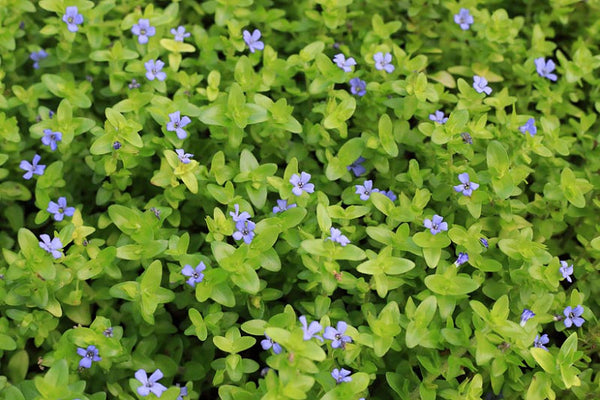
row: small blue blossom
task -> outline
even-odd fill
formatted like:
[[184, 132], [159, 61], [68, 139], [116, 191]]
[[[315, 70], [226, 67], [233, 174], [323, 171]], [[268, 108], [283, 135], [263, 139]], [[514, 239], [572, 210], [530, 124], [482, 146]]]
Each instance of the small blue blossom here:
[[274, 214], [285, 211], [291, 208], [293, 208], [297, 206], [296, 204], [287, 204], [287, 200], [279, 199], [281, 200], [277, 200], [277, 206], [273, 207], [273, 212]]
[[245, 211], [241, 213], [239, 213], [239, 204], [235, 204], [234, 207], [234, 211], [233, 211], [229, 213], [232, 218], [234, 222], [246, 221], [247, 220], [251, 217], [249, 213]]
[[49, 118], [52, 119], [55, 114], [56, 113], [52, 110], [49, 110], [48, 113]]
[[166, 73], [161, 70], [164, 66], [164, 62], [158, 59], [156, 61], [152, 59], [144, 63], [147, 72], [145, 74], [148, 80], [152, 81], [152, 80], [156, 79], [163, 82], [166, 78]]
[[84, 20], [83, 16], [78, 13], [78, 8], [75, 6], [66, 7], [66, 12], [62, 19], [67, 25], [69, 32], [78, 32], [78, 25], [82, 24]]
[[113, 327], [108, 327], [103, 331], [103, 335], [108, 338], [112, 338], [113, 336]]
[[387, 197], [391, 200], [394, 201], [396, 201], [397, 197], [392, 190], [387, 190], [389, 191], [381, 191], [380, 193], [384, 194]]
[[277, 343], [272, 340], [269, 336], [265, 334], [265, 338], [267, 338], [261, 341], [261, 347], [265, 350], [272, 348], [274, 353], [279, 355], [282, 351], [282, 347]]
[[184, 153], [186, 152], [182, 149], [175, 149], [176, 152], [180, 161], [184, 164], [188, 164], [192, 161], [189, 159], [194, 157], [194, 155], [190, 153]]
[[355, 78], [350, 79], [349, 83], [350, 85], [350, 90], [352, 94], [357, 95], [360, 97], [364, 96], [366, 93], [366, 82], [362, 80], [359, 78], [355, 77]]
[[492, 88], [488, 86], [488, 81], [483, 77], [475, 75], [473, 78], [473, 88], [479, 93], [485, 93], [489, 96], [492, 92]]
[[32, 52], [30, 55], [30, 59], [34, 61], [33, 66], [34, 70], [39, 68], [39, 62], [43, 59], [47, 58], [48, 55], [47, 52], [42, 49], [37, 52]]
[[148, 378], [146, 371], [140, 368], [135, 374], [135, 378], [143, 384], [137, 388], [138, 394], [142, 396], [148, 396], [151, 392], [157, 397], [159, 397], [168, 389], [164, 386], [156, 381], [160, 380], [163, 376], [162, 370], [158, 369]]
[[459, 13], [454, 15], [454, 22], [460, 25], [461, 30], [467, 30], [471, 27], [469, 26], [474, 23], [474, 20], [468, 9], [462, 8], [461, 8], [459, 12]]
[[343, 382], [348, 382], [352, 381], [352, 378], [350, 377], [351, 373], [352, 372], [341, 367], [341, 370], [340, 370], [336, 368], [331, 372], [331, 376], [335, 379], [337, 384], [339, 384]]
[[311, 178], [311, 175], [305, 172], [301, 172], [301, 175], [293, 174], [289, 181], [294, 186], [292, 191], [296, 196], [300, 196], [303, 191], [307, 193], [314, 193], [314, 184], [308, 183]]
[[331, 240], [331, 241], [339, 243], [340, 245], [344, 247], [348, 244], [350, 243], [350, 241], [345, 235], [341, 234], [341, 232], [338, 228], [331, 227], [330, 230], [331, 236], [325, 239], [327, 240]]
[[122, 146], [122, 145], [119, 141], [115, 141], [112, 146], [114, 150], [119, 150]]
[[437, 110], [434, 114], [430, 114], [429, 117], [429, 118], [431, 121], [436, 122], [440, 124], [444, 124], [448, 121], [448, 117], [445, 117], [445, 115], [443, 111]]
[[[184, 387], [180, 387], [180, 392], [176, 400], [183, 400], [183, 396], [184, 397], [188, 396], [188, 391], [187, 387], [183, 386]], [[179, 387], [179, 383], [177, 386]]]
[[462, 138], [464, 143], [467, 144], [473, 144], [472, 138], [470, 134], [466, 132], [462, 132], [461, 134], [461, 138]]
[[264, 43], [258, 39], [262, 38], [260, 30], [256, 29], [251, 33], [247, 30], [243, 30], [243, 38], [249, 49], [252, 54], [257, 50], [264, 50]]
[[484, 238], [480, 238], [480, 242], [486, 249], [490, 246], [489, 245], [488, 241]]
[[520, 321], [520, 325], [523, 327], [524, 327], [527, 321], [535, 316], [535, 313], [528, 309], [524, 309], [521, 315]]
[[92, 362], [95, 361], [101, 361], [101, 357], [98, 356], [98, 351], [96, 347], [91, 345], [86, 348], [88, 349], [78, 348], [76, 353], [83, 358], [79, 362], [79, 368], [91, 368]]
[[462, 173], [458, 175], [458, 178], [461, 183], [462, 184], [454, 186], [454, 190], [457, 192], [462, 192], [463, 195], [467, 196], [471, 196], [474, 190], [478, 189], [479, 185], [478, 183], [470, 182], [469, 173]]
[[134, 24], [131, 30], [133, 34], [138, 36], [138, 43], [142, 44], [146, 44], [148, 42], [149, 38], [155, 35], [156, 31], [155, 27], [151, 26], [148, 19], [139, 19], [138, 24]]
[[551, 72], [555, 70], [555, 65], [554, 60], [550, 59], [546, 62], [544, 57], [541, 57], [534, 60], [537, 72], [540, 76], [548, 79], [554, 82], [557, 80], [557, 75]]
[[192, 287], [195, 287], [196, 283], [199, 283], [203, 281], [204, 275], [202, 272], [206, 269], [205, 263], [201, 262], [194, 268], [188, 264], [185, 265], [181, 271], [183, 275], [190, 278], [185, 282]]
[[366, 168], [362, 165], [362, 163], [367, 160], [361, 156], [356, 160], [349, 166], [347, 166], [347, 169], [353, 172], [356, 177], [360, 176], [366, 172]]
[[375, 62], [375, 68], [378, 70], [384, 70], [388, 73], [392, 73], [395, 69], [394, 65], [391, 64], [392, 60], [392, 56], [391, 53], [385, 53], [385, 56], [382, 52], [378, 52], [374, 54], [373, 58]]
[[74, 207], [67, 207], [67, 202], [66, 197], [59, 197], [57, 203], [50, 201], [47, 210], [49, 213], [54, 214], [53, 216], [56, 221], [62, 221], [65, 215], [70, 217], [74, 215], [75, 209]]
[[379, 192], [379, 189], [375, 188], [373, 188], [373, 184], [372, 180], [365, 180], [363, 184], [364, 185], [355, 185], [356, 190], [355, 193], [360, 195], [360, 199], [364, 201], [368, 200], [370, 198], [370, 194], [374, 192]]
[[42, 157], [37, 154], [35, 154], [31, 163], [25, 159], [20, 162], [19, 168], [27, 172], [23, 176], [24, 179], [28, 180], [32, 178], [34, 174], [39, 175], [43, 175], [46, 165], [38, 164]]
[[54, 258], [58, 259], [62, 257], [61, 249], [63, 248], [63, 245], [59, 238], [55, 237], [51, 240], [49, 235], [45, 234], [41, 234], [40, 237], [43, 240], [39, 242], [39, 246], [43, 249], [49, 253], [51, 253]]
[[131, 89], [135, 89], [140, 87], [141, 86], [140, 84], [136, 79], [132, 79], [130, 83], [128, 84], [128, 88]]
[[179, 139], [183, 139], [187, 138], [187, 132], [183, 128], [188, 125], [191, 121], [190, 117], [185, 116], [181, 117], [180, 111], [176, 111], [169, 114], [170, 121], [168, 122], [166, 127], [167, 131], [175, 131]]
[[571, 274], [572, 276], [574, 268], [572, 264], [570, 265], [565, 261], [560, 261], [561, 266], [559, 270], [562, 275], [563, 279], [565, 279], [569, 282], [572, 283]]
[[316, 335], [323, 329], [319, 322], [315, 321], [311, 322], [308, 326], [306, 317], [302, 315], [298, 318], [303, 327], [303, 340], [307, 341], [313, 338], [315, 338], [323, 342], [323, 338], [319, 335]]
[[456, 261], [455, 262], [456, 267], [458, 267], [463, 264], [467, 262], [468, 262], [469, 258], [468, 253], [461, 252], [460, 251]]
[[448, 229], [448, 224], [445, 222], [443, 222], [443, 217], [439, 216], [440, 215], [435, 214], [432, 219], [433, 220], [427, 219], [424, 220], [424, 226], [429, 229], [432, 234], [435, 235], [443, 231], [447, 231]]
[[173, 28], [170, 31], [171, 34], [174, 35], [174, 40], [179, 42], [183, 42], [185, 38], [191, 36], [191, 33], [187, 32], [186, 31], [185, 27], [180, 25], [177, 29]]
[[584, 312], [584, 308], [580, 305], [573, 308], [569, 306], [566, 307], [563, 312], [566, 318], [565, 317], [564, 323], [565, 327], [570, 328], [573, 324], [577, 327], [581, 327], [585, 321], [581, 316]]
[[344, 334], [347, 328], [347, 323], [343, 321], [338, 321], [336, 328], [330, 326], [325, 328], [323, 336], [324, 338], [332, 341], [332, 348], [340, 348], [345, 349], [345, 345], [352, 342], [352, 338]]
[[44, 135], [41, 139], [42, 143], [47, 146], [49, 146], [52, 151], [55, 151], [57, 148], [57, 142], [63, 141], [62, 140], [62, 133], [60, 132], [54, 132], [50, 129], [44, 129], [43, 134], [44, 132]]
[[534, 347], [539, 348], [541, 348], [547, 351], [548, 351], [547, 346], [546, 348], [545, 344], [549, 343], [549, 339], [547, 334], [543, 334], [541, 337], [538, 335], [537, 334], [534, 340]]
[[527, 122], [523, 125], [519, 127], [519, 130], [524, 134], [528, 132], [532, 137], [536, 135], [537, 131], [537, 128], [535, 124], [535, 119], [533, 118], [529, 118]]
[[345, 72], [351, 72], [352, 70], [352, 66], [354, 66], [357, 64], [354, 58], [350, 57], [346, 59], [345, 55], [341, 53], [338, 54], [333, 57], [333, 62], [335, 62], [337, 66], [343, 70]]
[[255, 223], [246, 219], [245, 221], [240, 221], [236, 222], [236, 227], [237, 231], [233, 233], [233, 237], [235, 240], [239, 240], [243, 239], [246, 244], [250, 244], [252, 241], [255, 235], [254, 231], [255, 227]]

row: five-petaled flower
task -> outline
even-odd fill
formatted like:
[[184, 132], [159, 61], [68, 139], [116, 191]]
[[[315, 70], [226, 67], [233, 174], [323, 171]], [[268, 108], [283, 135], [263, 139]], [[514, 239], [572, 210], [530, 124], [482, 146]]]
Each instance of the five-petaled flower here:
[[348, 170], [353, 172], [356, 177], [360, 176], [366, 172], [366, 168], [362, 165], [362, 163], [367, 160], [361, 156], [359, 158], [354, 161], [351, 165], [347, 166]]
[[354, 66], [357, 64], [354, 58], [350, 57], [346, 59], [345, 55], [343, 53], [339, 53], [334, 56], [333, 60], [339, 68], [346, 72], [351, 72], [352, 70], [352, 66]]
[[149, 19], [139, 19], [138, 24], [134, 24], [131, 30], [133, 34], [138, 36], [138, 42], [141, 44], [146, 44], [151, 36], [155, 35], [156, 31], [155, 27], [150, 25]]
[[319, 322], [315, 321], [311, 322], [308, 326], [306, 317], [303, 315], [299, 317], [299, 321], [301, 322], [303, 331], [303, 340], [307, 341], [313, 338], [316, 338], [322, 342], [324, 341], [320, 335], [316, 335], [323, 329]]
[[43, 175], [46, 166], [44, 165], [38, 164], [42, 157], [37, 154], [35, 154], [31, 163], [26, 160], [21, 160], [19, 167], [26, 172], [22, 177], [27, 180], [31, 179], [34, 174], [39, 175]]
[[277, 200], [277, 206], [273, 207], [273, 213], [277, 213], [285, 211], [291, 208], [293, 208], [297, 206], [296, 204], [289, 204], [288, 206], [287, 200], [282, 199], [278, 199], [280, 200]]
[[343, 247], [350, 243], [350, 241], [345, 235], [341, 234], [341, 232], [338, 228], [331, 227], [330, 230], [331, 236], [325, 239], [327, 240], [331, 240], [331, 241], [339, 243]]
[[147, 72], [145, 74], [148, 80], [152, 80], [156, 79], [163, 82], [166, 78], [166, 73], [161, 70], [164, 66], [164, 62], [159, 59], [156, 60], [152, 59], [144, 63]]
[[541, 348], [547, 351], [549, 351], [548, 350], [545, 345], [549, 343], [549, 339], [547, 334], [543, 334], [541, 337], [538, 335], [535, 337], [533, 345], [537, 348]]
[[529, 118], [527, 122], [523, 125], [519, 127], [519, 130], [524, 134], [528, 132], [532, 137], [536, 135], [537, 131], [537, 128], [535, 124], [535, 119], [533, 118]]
[[478, 189], [479, 184], [470, 181], [469, 174], [465, 172], [458, 175], [458, 178], [461, 183], [462, 184], [454, 186], [454, 190], [457, 192], [462, 192], [463, 195], [467, 196], [471, 196], [474, 190]]
[[43, 134], [44, 132], [44, 136], [40, 139], [44, 145], [49, 146], [52, 151], [55, 151], [57, 148], [57, 142], [62, 141], [62, 133], [60, 132], [54, 132], [50, 129], [44, 129]]
[[368, 200], [370, 198], [370, 194], [374, 192], [379, 192], [379, 189], [375, 188], [373, 188], [373, 184], [372, 180], [365, 180], [363, 184], [364, 185], [355, 185], [356, 190], [355, 193], [360, 195], [360, 199], [364, 201]]
[[172, 28], [170, 31], [171, 34], [174, 35], [174, 40], [179, 42], [183, 42], [185, 38], [191, 36], [191, 33], [187, 32], [186, 31], [185, 27], [180, 25], [176, 28], [178, 29]]
[[522, 312], [520, 320], [520, 324], [522, 327], [525, 326], [525, 325], [527, 321], [535, 316], [535, 313], [528, 309], [524, 309]]
[[76, 353], [83, 358], [79, 362], [79, 368], [90, 368], [93, 361], [101, 361], [101, 357], [98, 356], [98, 351], [96, 347], [91, 345], [86, 348], [88, 349], [78, 348]]
[[186, 152], [182, 149], [177, 149], [175, 150], [180, 161], [184, 164], [188, 164], [192, 161], [189, 159], [194, 157], [194, 155], [190, 153], [184, 153]]
[[194, 268], [188, 264], [185, 265], [181, 271], [183, 275], [190, 278], [185, 282], [192, 287], [195, 287], [196, 283], [201, 283], [205, 275], [201, 272], [206, 269], [205, 263], [201, 262]]
[[332, 348], [340, 348], [344, 349], [346, 343], [352, 343], [352, 338], [344, 334], [347, 328], [347, 323], [343, 321], [338, 321], [336, 328], [330, 326], [326, 327], [323, 336], [325, 339], [332, 340]]
[[488, 81], [483, 77], [476, 75], [473, 78], [473, 88], [479, 93], [485, 93], [489, 96], [492, 92], [492, 88], [488, 86]]
[[164, 386], [156, 381], [160, 380], [163, 376], [162, 370], [158, 369], [148, 378], [146, 371], [140, 368], [135, 374], [135, 378], [143, 384], [137, 388], [137, 392], [142, 396], [148, 396], [151, 392], [159, 397], [168, 389]]
[[83, 16], [78, 13], [78, 8], [75, 6], [66, 7], [66, 11], [62, 19], [67, 25], [69, 32], [78, 32], [78, 25], [82, 24], [84, 20]]
[[551, 72], [555, 70], [555, 65], [554, 60], [550, 59], [546, 62], [544, 57], [541, 57], [534, 60], [537, 72], [540, 76], [548, 79], [554, 82], [557, 80], [557, 75]]
[[439, 216], [440, 215], [435, 214], [431, 220], [429, 219], [425, 219], [424, 222], [424, 226], [429, 229], [430, 229], [431, 233], [434, 235], [443, 231], [447, 231], [448, 229], [448, 224], [445, 222], [443, 222], [443, 217]]
[[46, 51], [42, 49], [36, 52], [32, 52], [30, 55], [30, 59], [34, 61], [33, 66], [34, 70], [39, 68], [39, 61], [46, 58], [48, 55]]
[[360, 97], [364, 96], [366, 93], [366, 82], [357, 77], [350, 79], [350, 81], [349, 81], [351, 93]]
[[474, 20], [468, 9], [462, 8], [461, 8], [459, 12], [459, 13], [454, 15], [454, 20], [456, 24], [459, 24], [461, 29], [463, 30], [467, 30], [469, 29], [471, 24], [473, 24]]
[[47, 210], [49, 213], [54, 214], [53, 216], [56, 221], [62, 221], [65, 215], [70, 217], [74, 215], [75, 209], [74, 207], [67, 207], [67, 202], [66, 197], [59, 197], [57, 203], [50, 201]]
[[167, 131], [175, 131], [179, 139], [185, 139], [187, 136], [187, 132], [183, 128], [188, 125], [191, 121], [190, 117], [185, 116], [181, 117], [180, 111], [176, 111], [169, 114], [170, 121], [167, 124]]
[[581, 316], [585, 310], [581, 305], [577, 305], [574, 309], [570, 306], [568, 306], [564, 309], [563, 314], [565, 315], [564, 324], [569, 329], [573, 324], [578, 327], [581, 327], [585, 321]]
[[265, 350], [272, 348], [274, 353], [276, 354], [280, 354], [282, 352], [282, 348], [278, 343], [274, 342], [272, 338], [265, 334], [265, 338], [267, 338], [261, 341], [261, 347]]
[[385, 56], [382, 52], [378, 52], [374, 54], [373, 58], [375, 62], [375, 68], [378, 70], [384, 70], [388, 73], [392, 73], [395, 69], [394, 65], [391, 64], [392, 58], [392, 57], [391, 53], [385, 53]]
[[237, 231], [232, 235], [235, 240], [239, 240], [243, 239], [246, 244], [250, 244], [255, 235], [254, 231], [255, 227], [255, 223], [249, 220], [240, 220], [236, 222], [236, 227]]
[[572, 276], [574, 268], [572, 264], [570, 265], [565, 261], [560, 261], [561, 266], [559, 270], [562, 275], [563, 279], [565, 279], [569, 282], [572, 283], [571, 274]]
[[39, 246], [47, 252], [52, 254], [52, 256], [56, 259], [62, 258], [61, 248], [62, 250], [63, 245], [59, 238], [55, 237], [51, 240], [49, 235], [45, 234], [41, 234], [40, 237], [43, 240], [39, 242]]
[[301, 172], [301, 175], [295, 174], [292, 175], [289, 181], [294, 186], [291, 191], [297, 196], [301, 195], [303, 191], [307, 193], [314, 193], [314, 184], [310, 183], [311, 175], [305, 172]]
[[463, 264], [467, 262], [468, 262], [469, 258], [468, 253], [463, 252], [459, 252], [459, 254], [456, 261], [455, 262], [455, 266], [458, 267]]
[[436, 122], [440, 124], [444, 124], [448, 121], [448, 117], [445, 117], [445, 113], [439, 110], [436, 110], [434, 114], [430, 114], [429, 117], [430, 120], [434, 122]]
[[234, 211], [233, 211], [229, 213], [232, 218], [234, 222], [245, 221], [252, 217], [250, 215], [248, 212], [244, 211], [241, 213], [239, 213], [239, 204], [235, 204], [234, 207]]
[[262, 38], [260, 30], [256, 29], [251, 33], [247, 30], [243, 30], [243, 38], [249, 49], [252, 54], [257, 50], [264, 50], [264, 43], [258, 39]]
[[343, 368], [339, 369], [335, 368], [331, 373], [331, 376], [335, 379], [337, 384], [339, 384], [343, 382], [348, 382], [352, 381], [352, 378], [350, 377], [351, 373], [352, 372]]

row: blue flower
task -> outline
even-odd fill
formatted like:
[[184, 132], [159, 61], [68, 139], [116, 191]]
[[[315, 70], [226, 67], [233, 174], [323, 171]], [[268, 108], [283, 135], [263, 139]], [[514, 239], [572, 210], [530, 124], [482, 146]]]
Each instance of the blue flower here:
[[351, 79], [349, 81], [351, 93], [360, 97], [364, 96], [366, 93], [366, 82], [356, 77]]
[[532, 137], [537, 133], [537, 129], [535, 125], [535, 119], [533, 118], [529, 118], [527, 122], [523, 125], [519, 127], [519, 130], [524, 134], [528, 132]]
[[98, 356], [98, 351], [95, 346], [91, 345], [86, 348], [88, 349], [78, 348], [76, 353], [83, 358], [79, 361], [79, 368], [90, 368], [93, 361], [101, 361], [101, 357]]
[[484, 238], [480, 238], [480, 243], [487, 249], [489, 246], [488, 241]]
[[84, 20], [83, 16], [78, 13], [78, 8], [75, 6], [66, 7], [66, 12], [62, 19], [67, 25], [69, 32], [78, 32], [78, 25], [82, 24]]
[[473, 144], [472, 138], [470, 134], [466, 132], [462, 132], [461, 134], [461, 138], [462, 138], [464, 143], [467, 144]]
[[119, 141], [115, 141], [112, 146], [114, 150], [119, 150], [122, 146], [122, 145]]
[[51, 150], [54, 151], [57, 149], [57, 142], [62, 141], [62, 133], [60, 132], [54, 132], [50, 129], [44, 129], [44, 135], [41, 139], [42, 143], [47, 146], [50, 146]]
[[537, 73], [542, 77], [546, 78], [552, 81], [557, 81], [557, 75], [550, 72], [555, 70], [555, 65], [554, 60], [550, 59], [546, 62], [544, 57], [535, 58], [534, 62], [536, 66]]
[[173, 28], [169, 32], [174, 35], [174, 40], [179, 42], [183, 42], [185, 38], [186, 38], [192, 35], [188, 31], [187, 33], [185, 27], [180, 25], [177, 29]]
[[234, 211], [233, 211], [229, 213], [232, 218], [234, 222], [246, 221], [247, 220], [251, 217], [249, 213], [245, 211], [241, 213], [239, 213], [239, 204], [235, 204], [234, 207]]
[[458, 175], [458, 178], [461, 183], [462, 184], [454, 186], [454, 190], [457, 192], [462, 192], [463, 195], [467, 196], [471, 196], [474, 190], [478, 189], [479, 185], [478, 183], [470, 182], [469, 173], [462, 173]]
[[[183, 386], [184, 387], [180, 387], [180, 392], [176, 400], [183, 400], [183, 397], [188, 396], [188, 391], [187, 387]], [[179, 383], [177, 386], [179, 387]]]
[[361, 156], [353, 162], [350, 166], [347, 166], [347, 169], [353, 172], [356, 177], [357, 177], [365, 173], [366, 171], [365, 167], [361, 164], [367, 159], [365, 159]]
[[180, 111], [176, 111], [169, 114], [170, 121], [167, 124], [167, 131], [175, 131], [179, 139], [185, 139], [187, 136], [187, 132], [183, 128], [188, 125], [191, 121], [190, 117], [185, 116], [181, 119]]
[[287, 200], [279, 199], [281, 200], [277, 200], [277, 206], [273, 207], [273, 213], [277, 213], [285, 211], [291, 208], [293, 208], [297, 206], [296, 204], [287, 204]]
[[429, 117], [430, 120], [434, 122], [436, 122], [440, 124], [444, 124], [448, 121], [448, 117], [445, 117], [444, 112], [437, 110], [434, 114], [430, 114]]
[[492, 91], [491, 87], [488, 86], [488, 81], [483, 77], [475, 75], [473, 78], [474, 82], [473, 84], [473, 88], [479, 93], [484, 93], [484, 92], [488, 95], [490, 95]]
[[194, 157], [194, 155], [190, 153], [184, 153], [186, 152], [182, 149], [175, 149], [176, 152], [180, 161], [184, 164], [188, 164], [192, 161], [189, 159]]
[[49, 213], [54, 214], [53, 216], [56, 221], [62, 221], [65, 215], [70, 217], [74, 215], [75, 209], [74, 207], [67, 207], [67, 202], [66, 197], [59, 197], [57, 203], [50, 201], [47, 210]]
[[571, 274], [572, 276], [574, 268], [572, 264], [570, 265], [565, 261], [560, 261], [561, 266], [559, 270], [562, 275], [563, 279], [565, 279], [569, 282], [572, 283]]
[[524, 327], [527, 321], [535, 316], [535, 313], [528, 309], [524, 309], [521, 316], [520, 320], [520, 324], [523, 328]]
[[103, 331], [103, 335], [108, 338], [112, 338], [113, 336], [113, 327], [108, 327]]
[[333, 227], [331, 227], [330, 230], [331, 235], [328, 239], [327, 237], [326, 240], [331, 240], [331, 241], [339, 243], [343, 247], [350, 243], [350, 241], [345, 235], [341, 234], [340, 230]]
[[19, 167], [26, 172], [22, 177], [27, 180], [31, 179], [34, 174], [39, 175], [43, 175], [46, 166], [44, 165], [38, 164], [42, 157], [37, 154], [35, 154], [31, 163], [26, 160], [21, 160]]
[[378, 70], [384, 70], [388, 73], [392, 73], [395, 69], [394, 65], [391, 64], [392, 58], [392, 57], [391, 53], [385, 53], [385, 55], [381, 52], [379, 52], [374, 54], [373, 58], [375, 62], [375, 68]]
[[48, 56], [47, 52], [42, 49], [37, 52], [32, 52], [30, 55], [30, 59], [34, 61], [33, 66], [34, 70], [39, 68], [39, 61], [46, 58]]
[[251, 33], [247, 30], [243, 30], [243, 38], [249, 49], [252, 54], [257, 50], [264, 50], [264, 43], [258, 39], [262, 38], [260, 30], [256, 29]]
[[156, 31], [155, 27], [151, 26], [148, 19], [139, 19], [138, 24], [134, 24], [131, 30], [133, 34], [138, 36], [138, 42], [141, 44], [146, 44], [151, 36], [155, 35]]
[[472, 16], [470, 14], [469, 10], [464, 8], [461, 8], [459, 12], [459, 13], [454, 15], [454, 21], [455, 23], [460, 25], [461, 29], [465, 30], [469, 29], [471, 24], [473, 24], [474, 20]]
[[457, 267], [467, 262], [468, 262], [469, 258], [468, 253], [461, 252], [460, 251], [456, 261], [455, 262], [456, 267]]
[[301, 175], [293, 174], [289, 181], [294, 186], [292, 191], [296, 196], [300, 196], [303, 191], [307, 193], [314, 193], [314, 184], [308, 183], [311, 177], [311, 175], [305, 172], [301, 172]]
[[332, 340], [332, 348], [345, 348], [345, 343], [352, 343], [352, 338], [344, 334], [347, 328], [347, 323], [343, 321], [338, 321], [336, 328], [330, 326], [325, 328], [323, 336], [325, 339]]
[[255, 227], [255, 223], [249, 220], [240, 221], [236, 222], [236, 227], [237, 231], [233, 233], [233, 237], [235, 240], [239, 240], [243, 239], [246, 244], [251, 244], [252, 240], [255, 235], [254, 231]]
[[156, 61], [152, 59], [144, 63], [147, 72], [145, 74], [148, 80], [152, 80], [156, 79], [163, 82], [166, 78], [166, 73], [161, 71], [164, 66], [164, 62], [158, 59]]
[[195, 269], [190, 265], [187, 264], [183, 267], [182, 272], [183, 275], [190, 278], [185, 282], [192, 287], [195, 287], [196, 283], [199, 283], [203, 281], [204, 275], [202, 272], [206, 269], [205, 263], [200, 262]]
[[534, 340], [534, 347], [539, 348], [541, 348], [547, 351], [549, 350], [543, 345], [549, 343], [549, 339], [547, 334], [543, 334], [541, 337], [538, 335], [537, 334]]
[[62, 253], [60, 251], [63, 247], [63, 245], [59, 238], [55, 237], [51, 240], [49, 235], [45, 234], [41, 234], [40, 237], [43, 240], [39, 242], [39, 246], [43, 249], [49, 253], [51, 253], [54, 258], [58, 259], [62, 257]]
[[322, 327], [319, 322], [315, 321], [311, 322], [308, 326], [306, 317], [303, 315], [298, 318], [303, 327], [303, 340], [307, 341], [313, 338], [315, 338], [323, 342], [323, 338], [319, 335], [317, 333], [321, 332], [323, 328]]
[[585, 320], [580, 316], [584, 313], [584, 309], [580, 304], [573, 309], [573, 308], [569, 306], [566, 307], [563, 312], [566, 318], [565, 317], [564, 323], [565, 327], [570, 328], [573, 324], [577, 327], [581, 327]]
[[267, 350], [271, 348], [273, 348], [273, 352], [276, 354], [280, 354], [282, 351], [282, 347], [277, 343], [272, 340], [269, 336], [265, 334], [266, 339], [261, 340], [261, 346], [263, 350]]
[[355, 185], [356, 190], [355, 193], [360, 195], [360, 199], [364, 201], [368, 200], [370, 198], [370, 194], [374, 192], [379, 192], [379, 189], [375, 188], [373, 188], [373, 184], [372, 180], [365, 180], [363, 184], [364, 185]]
[[140, 368], [135, 374], [135, 378], [143, 384], [137, 388], [138, 394], [142, 396], [148, 396], [151, 392], [159, 398], [167, 389], [166, 387], [156, 381], [160, 380], [163, 376], [162, 370], [158, 369], [148, 378], [146, 371]]
[[392, 190], [388, 190], [390, 191], [381, 191], [380, 193], [384, 194], [387, 197], [391, 200], [394, 201], [398, 198], [397, 197]]
[[347, 60], [343, 53], [338, 53], [340, 54], [335, 55], [333, 59], [333, 62], [335, 62], [337, 66], [346, 72], [351, 72], [352, 70], [352, 66], [354, 66], [357, 64], [353, 57], [349, 57]]
[[348, 382], [352, 381], [352, 380], [351, 376], [350, 378], [351, 372], [343, 368], [339, 371], [336, 367], [331, 373], [331, 376], [335, 379], [337, 384], [339, 384], [343, 382]]
[[439, 216], [440, 215], [435, 214], [432, 219], [433, 220], [427, 219], [424, 220], [424, 226], [429, 229], [433, 235], [437, 235], [436, 234], [441, 232], [442, 231], [447, 231], [448, 229], [448, 224], [445, 222], [441, 222], [443, 221], [443, 217]]

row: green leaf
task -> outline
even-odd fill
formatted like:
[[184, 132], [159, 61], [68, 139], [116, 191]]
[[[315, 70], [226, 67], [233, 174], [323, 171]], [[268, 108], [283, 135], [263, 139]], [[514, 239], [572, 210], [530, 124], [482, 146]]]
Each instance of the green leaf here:
[[530, 352], [538, 364], [547, 372], [551, 374], [556, 374], [556, 364], [555, 360], [553, 356], [550, 352], [545, 350], [541, 348], [531, 347]]
[[456, 296], [465, 295], [476, 290], [480, 285], [468, 276], [463, 274], [450, 278], [440, 275], [430, 275], [426, 277], [424, 281], [426, 286], [435, 293], [443, 295], [449, 295]]
[[379, 137], [382, 146], [385, 152], [392, 157], [396, 157], [398, 154], [398, 148], [393, 135], [393, 127], [392, 122], [388, 114], [384, 114], [380, 117], [378, 125]]
[[494, 140], [489, 143], [487, 150], [487, 164], [493, 174], [500, 178], [504, 176], [508, 171], [510, 164], [508, 155], [504, 147], [500, 142]]
[[251, 294], [257, 294], [260, 289], [260, 281], [256, 272], [252, 267], [246, 264], [237, 265], [236, 272], [231, 275], [231, 279], [233, 283], [244, 291]]

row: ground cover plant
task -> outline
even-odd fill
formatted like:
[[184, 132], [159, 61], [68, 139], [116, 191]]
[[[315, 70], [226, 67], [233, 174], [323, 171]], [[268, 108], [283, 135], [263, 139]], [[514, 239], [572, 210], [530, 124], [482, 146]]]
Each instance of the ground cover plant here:
[[598, 315], [600, 291], [597, 260], [600, 253], [598, 113], [600, 109], [600, 2], [575, 0], [525, 1], [474, 0], [454, 1], [250, 0], [170, 1], [2, 0], [0, 4], [0, 245], [0, 399], [164, 399], [284, 400], [433, 399], [594, 399], [600, 397]]

